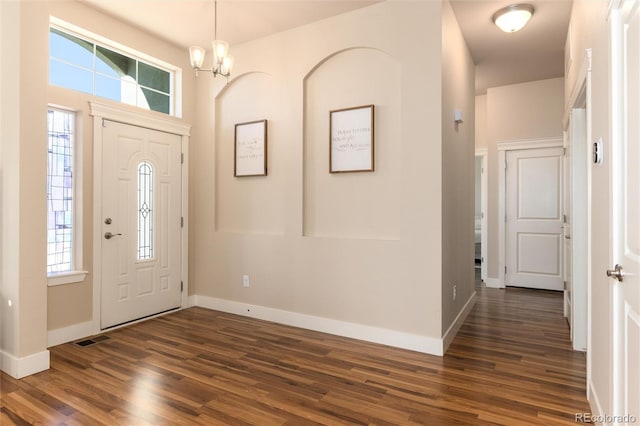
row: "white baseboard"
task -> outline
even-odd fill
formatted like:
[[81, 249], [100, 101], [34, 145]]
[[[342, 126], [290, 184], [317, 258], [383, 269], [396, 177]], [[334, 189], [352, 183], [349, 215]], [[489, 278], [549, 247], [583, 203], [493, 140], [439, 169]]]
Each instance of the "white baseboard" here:
[[602, 416], [604, 413], [597, 394], [592, 379], [589, 382], [589, 391], [588, 400], [591, 410], [592, 416]]
[[93, 334], [93, 322], [91, 321], [75, 324], [70, 326], [48, 331], [47, 338], [47, 346], [50, 347], [55, 346], [94, 335]]
[[504, 287], [500, 285], [500, 282], [498, 278], [490, 278], [486, 277], [488, 278], [485, 281], [485, 283], [486, 287], [491, 288], [504, 288]]
[[457, 316], [454, 321], [443, 336], [443, 353], [445, 353], [461, 327], [469, 313], [474, 306], [476, 302], [476, 293], [475, 290]]
[[6, 373], [14, 378], [18, 379], [49, 369], [50, 365], [50, 355], [48, 349], [40, 352], [19, 358], [5, 352], [0, 352], [0, 368]]
[[187, 308], [190, 307], [196, 306], [196, 295], [189, 295], [187, 299]]
[[439, 356], [443, 356], [443, 343], [442, 339], [425, 336], [337, 320], [298, 313], [244, 303], [205, 296], [195, 295], [194, 300], [196, 306], [274, 322], [291, 326], [377, 343]]

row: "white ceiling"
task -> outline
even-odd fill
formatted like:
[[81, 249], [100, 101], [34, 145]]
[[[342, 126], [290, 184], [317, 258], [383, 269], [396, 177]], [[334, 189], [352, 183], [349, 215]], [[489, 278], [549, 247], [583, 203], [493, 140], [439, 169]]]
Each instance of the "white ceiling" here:
[[[486, 88], [548, 78], [561, 77], [564, 71], [563, 52], [572, 4], [571, 0], [529, 0], [535, 9], [533, 18], [522, 31], [512, 34], [502, 33], [491, 21], [492, 14], [500, 8], [518, 1], [514, 0], [451, 0], [451, 4], [476, 64], [476, 93], [486, 93]], [[218, 37], [227, 40], [232, 45], [252, 40], [373, 4], [381, 0], [218, 0]], [[213, 36], [213, 0], [80, 0], [94, 7], [181, 47], [196, 45], [208, 48]]]
[[504, 33], [493, 24], [492, 17], [495, 12], [503, 7], [518, 2], [513, 0], [451, 0], [451, 4], [476, 65], [476, 94], [486, 93], [486, 88], [564, 76], [564, 48], [569, 22], [572, 4], [572, 0], [529, 0], [525, 2], [534, 6], [534, 15], [525, 28], [515, 33]]
[[[382, 0], [218, 0], [218, 23], [217, 34], [219, 38], [228, 41], [231, 45], [253, 40], [373, 4]], [[172, 43], [187, 48], [195, 44], [211, 50], [210, 42], [214, 39], [214, 0], [79, 0], [120, 19]]]

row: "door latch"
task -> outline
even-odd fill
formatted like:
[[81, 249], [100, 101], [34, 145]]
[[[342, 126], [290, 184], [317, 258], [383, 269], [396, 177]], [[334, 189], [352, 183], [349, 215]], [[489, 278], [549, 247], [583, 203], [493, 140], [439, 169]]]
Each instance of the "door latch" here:
[[609, 269], [606, 272], [607, 276], [611, 278], [613, 278], [620, 282], [623, 282], [623, 278], [624, 274], [622, 270], [622, 266], [618, 264], [616, 264], [613, 270]]

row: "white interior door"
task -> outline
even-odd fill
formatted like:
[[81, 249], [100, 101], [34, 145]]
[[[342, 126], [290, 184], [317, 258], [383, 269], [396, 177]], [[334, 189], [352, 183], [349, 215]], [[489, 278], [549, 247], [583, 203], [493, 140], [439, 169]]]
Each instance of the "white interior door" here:
[[506, 158], [506, 262], [505, 285], [562, 291], [563, 287], [562, 256], [563, 248], [563, 148], [542, 148], [507, 151]]
[[[614, 19], [614, 25], [622, 25], [621, 56], [613, 52], [615, 58], [622, 59], [623, 83], [613, 98], [614, 102], [621, 102], [622, 109], [614, 109], [614, 126], [620, 126], [622, 132], [614, 132], [612, 159], [613, 170], [611, 191], [612, 197], [613, 238], [612, 245], [612, 261], [622, 268], [622, 281], [614, 284], [614, 304], [613, 308], [614, 322], [614, 393], [613, 398], [616, 414], [636, 418], [624, 423], [633, 424], [640, 420], [640, 228], [640, 49], [640, 4], [636, 1], [626, 1], [621, 20]], [[616, 275], [616, 269], [609, 270], [607, 275]]]
[[574, 350], [587, 351], [588, 300], [587, 302], [589, 261], [588, 248], [590, 243], [588, 221], [589, 204], [588, 200], [589, 182], [588, 172], [590, 165], [591, 145], [587, 136], [587, 121], [586, 98], [581, 98], [578, 103], [581, 107], [572, 109], [570, 124], [571, 131], [570, 146], [570, 176], [568, 189], [570, 193], [568, 208], [568, 227], [565, 223], [565, 240], [567, 253], [571, 255], [571, 262], [564, 262], [570, 269], [567, 286], [570, 290], [571, 314], [571, 334]]
[[101, 329], [103, 329], [180, 307], [181, 297], [180, 261], [181, 257], [181, 136], [105, 120], [103, 127], [102, 241]]
[[572, 259], [571, 230], [572, 220], [571, 179], [571, 172], [572, 146], [569, 141], [571, 140], [571, 123], [570, 121], [569, 129], [565, 135], [565, 145], [563, 169], [564, 214], [563, 235], [564, 233], [563, 246], [563, 255], [564, 263], [563, 267], [564, 275], [565, 318], [566, 317], [571, 329], [573, 329], [573, 319], [572, 306], [573, 294]]

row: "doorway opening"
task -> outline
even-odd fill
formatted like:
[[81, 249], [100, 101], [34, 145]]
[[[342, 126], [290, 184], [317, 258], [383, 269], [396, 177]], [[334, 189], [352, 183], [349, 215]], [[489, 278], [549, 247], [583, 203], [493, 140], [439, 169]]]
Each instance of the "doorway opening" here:
[[487, 229], [487, 161], [488, 151], [485, 149], [478, 149], [475, 153], [475, 172], [474, 176], [475, 186], [474, 242], [474, 258], [476, 273], [480, 270], [480, 279], [485, 283], [487, 279], [488, 252], [487, 247], [488, 238]]

